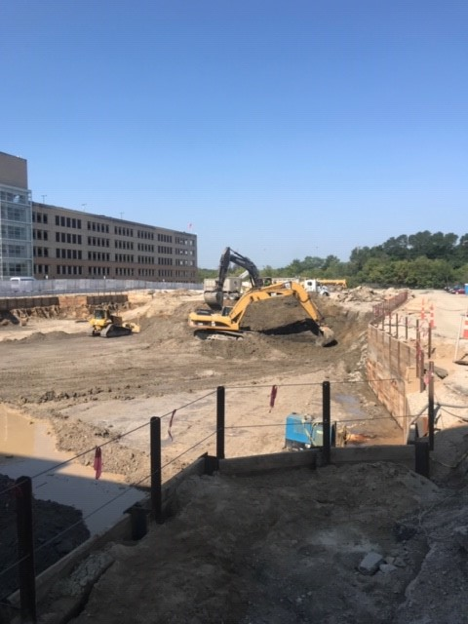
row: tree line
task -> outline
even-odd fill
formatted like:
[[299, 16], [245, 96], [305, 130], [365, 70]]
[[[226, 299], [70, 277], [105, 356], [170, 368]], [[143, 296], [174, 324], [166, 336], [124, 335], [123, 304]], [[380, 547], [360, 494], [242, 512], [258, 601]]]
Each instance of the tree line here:
[[[372, 285], [378, 287], [406, 287], [414, 289], [423, 288], [433, 289], [468, 283], [468, 234], [461, 236], [454, 234], [432, 233], [426, 230], [412, 235], [403, 235], [391, 238], [379, 245], [372, 247], [357, 247], [351, 251], [349, 261], [345, 262], [333, 255], [322, 258], [315, 256], [306, 256], [303, 260], [295, 259], [287, 266], [275, 268], [266, 265], [261, 271], [262, 276], [306, 277], [336, 279], [347, 279], [349, 288], [361, 285]], [[216, 277], [218, 269], [199, 269], [199, 280], [209, 277]], [[239, 275], [243, 270], [233, 266], [232, 275]]]

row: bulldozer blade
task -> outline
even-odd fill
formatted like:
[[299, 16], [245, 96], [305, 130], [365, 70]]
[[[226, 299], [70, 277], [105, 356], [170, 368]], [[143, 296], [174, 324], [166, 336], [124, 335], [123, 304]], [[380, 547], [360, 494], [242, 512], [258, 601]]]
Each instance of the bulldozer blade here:
[[109, 338], [125, 336], [132, 334], [132, 330], [130, 327], [126, 327], [121, 325], [110, 324], [105, 328], [101, 331], [101, 337]]

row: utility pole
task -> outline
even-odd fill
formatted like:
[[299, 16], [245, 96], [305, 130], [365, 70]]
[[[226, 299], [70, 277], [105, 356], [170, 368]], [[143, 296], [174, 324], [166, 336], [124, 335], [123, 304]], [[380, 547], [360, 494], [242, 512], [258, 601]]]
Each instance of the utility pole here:
[[81, 206], [83, 210], [83, 212], [87, 212], [86, 211], [87, 204], [86, 203], [82, 203], [84, 204], [81, 204]]
[[48, 195], [43, 195], [41, 196], [42, 198], [42, 203], [45, 204], [45, 200], [47, 196]]

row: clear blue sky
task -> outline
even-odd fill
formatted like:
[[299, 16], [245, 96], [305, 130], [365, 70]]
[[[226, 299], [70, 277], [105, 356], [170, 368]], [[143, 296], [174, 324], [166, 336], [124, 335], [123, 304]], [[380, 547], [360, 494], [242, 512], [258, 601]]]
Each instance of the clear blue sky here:
[[465, 234], [468, 197], [468, 3], [449, 0], [282, 0], [166, 0], [12, 0], [1, 3], [0, 73], [2, 81], [0, 104], [1, 151], [27, 158], [32, 199], [77, 210], [86, 204], [86, 211], [197, 233], [200, 267], [215, 268], [224, 247], [229, 246], [263, 266], [281, 267], [298, 257], [335, 255], [346, 262], [353, 248], [380, 244], [390, 237], [424, 231]]

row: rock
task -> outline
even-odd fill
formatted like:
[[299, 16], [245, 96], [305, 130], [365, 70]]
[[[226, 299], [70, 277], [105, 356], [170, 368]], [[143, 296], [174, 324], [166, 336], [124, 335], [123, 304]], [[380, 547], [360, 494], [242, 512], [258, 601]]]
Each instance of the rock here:
[[372, 575], [376, 573], [379, 568], [385, 561], [384, 557], [380, 554], [375, 552], [369, 552], [364, 558], [361, 562], [358, 567], [358, 571], [365, 575]]

